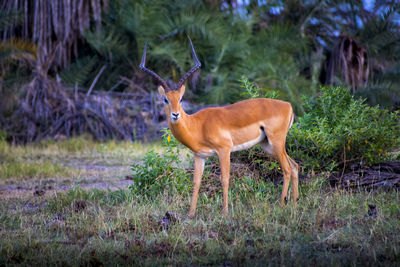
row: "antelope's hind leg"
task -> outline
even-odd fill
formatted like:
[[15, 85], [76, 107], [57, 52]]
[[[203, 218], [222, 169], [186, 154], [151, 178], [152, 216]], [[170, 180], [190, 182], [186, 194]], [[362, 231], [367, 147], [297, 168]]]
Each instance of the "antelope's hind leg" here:
[[296, 162], [287, 155], [284, 142], [271, 142], [271, 140], [268, 140], [261, 143], [261, 148], [278, 160], [281, 166], [283, 173], [283, 187], [281, 197], [281, 207], [287, 202], [287, 196], [290, 179], [292, 182], [292, 194], [293, 202], [296, 203], [298, 198], [298, 166]]
[[297, 163], [291, 158], [287, 154], [287, 157], [292, 168], [291, 176], [292, 188], [292, 194], [293, 200], [296, 205], [297, 202], [299, 197], [298, 186], [299, 181], [298, 180], [298, 173], [299, 167]]

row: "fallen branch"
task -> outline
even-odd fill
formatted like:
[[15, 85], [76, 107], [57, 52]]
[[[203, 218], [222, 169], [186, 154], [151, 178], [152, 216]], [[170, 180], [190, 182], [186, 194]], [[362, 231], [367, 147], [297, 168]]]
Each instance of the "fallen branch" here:
[[351, 171], [340, 176], [336, 176], [332, 175], [328, 179], [332, 185], [347, 189], [356, 188], [362, 187], [367, 189], [400, 187], [400, 162], [383, 162], [370, 166], [364, 166], [360, 164], [353, 164], [351, 167]]
[[97, 74], [90, 87], [86, 95], [87, 96], [89, 96], [93, 89], [99, 78], [105, 69], [107, 67], [104, 65], [100, 70], [98, 74]]

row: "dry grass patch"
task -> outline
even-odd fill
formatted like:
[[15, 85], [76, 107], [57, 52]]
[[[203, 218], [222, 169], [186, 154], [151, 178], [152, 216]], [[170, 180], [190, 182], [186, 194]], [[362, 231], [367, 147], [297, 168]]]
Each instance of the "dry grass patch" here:
[[128, 142], [109, 141], [105, 143], [95, 142], [90, 138], [84, 136], [56, 142], [51, 140], [21, 146], [17, 146], [11, 145], [3, 141], [0, 144], [0, 181], [15, 179], [19, 180], [26, 179], [30, 179], [65, 178], [69, 177], [75, 179], [96, 178], [106, 178], [112, 176], [124, 177], [129, 171], [131, 162], [140, 158], [146, 153], [151, 150], [160, 151], [164, 150], [157, 144], [144, 144]]
[[26, 179], [53, 178], [63, 178], [73, 176], [77, 174], [77, 171], [63, 166], [59, 163], [54, 163], [50, 161], [33, 162], [15, 161], [7, 161], [0, 164], [0, 180], [19, 179]]
[[30, 144], [23, 146], [10, 145], [5, 142], [0, 142], [0, 154], [6, 155], [9, 157], [23, 159], [34, 159], [40, 157], [52, 159], [73, 158], [101, 158], [126, 159], [130, 160], [140, 158], [146, 153], [151, 150], [161, 151], [162, 149], [159, 144], [154, 143], [150, 144], [134, 143], [127, 141], [117, 141], [113, 140], [105, 142], [98, 142], [87, 136], [83, 136], [59, 141], [48, 140]]

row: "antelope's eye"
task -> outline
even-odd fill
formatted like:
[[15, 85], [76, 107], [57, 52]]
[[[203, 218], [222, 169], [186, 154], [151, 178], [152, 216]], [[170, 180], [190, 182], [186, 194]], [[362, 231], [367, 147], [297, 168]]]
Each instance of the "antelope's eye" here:
[[169, 102], [167, 98], [165, 96], [164, 99], [163, 99], [165, 104], [169, 104]]
[[182, 96], [179, 102], [182, 103], [183, 99], [183, 98]]

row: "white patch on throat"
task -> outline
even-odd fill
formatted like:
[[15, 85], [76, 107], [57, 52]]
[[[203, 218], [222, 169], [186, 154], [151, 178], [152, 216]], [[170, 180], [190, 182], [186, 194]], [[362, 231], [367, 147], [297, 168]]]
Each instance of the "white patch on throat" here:
[[253, 140], [251, 140], [247, 142], [234, 146], [233, 145], [232, 152], [233, 152], [247, 149], [259, 143], [263, 140], [264, 140], [266, 136], [263, 130], [260, 130], [260, 136]]

